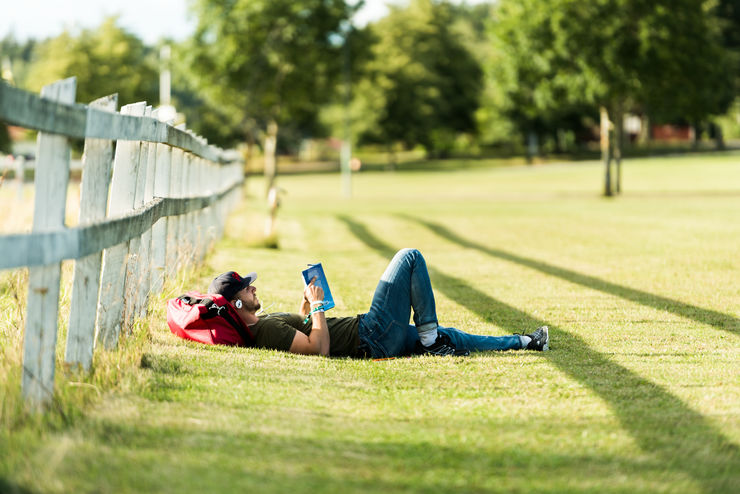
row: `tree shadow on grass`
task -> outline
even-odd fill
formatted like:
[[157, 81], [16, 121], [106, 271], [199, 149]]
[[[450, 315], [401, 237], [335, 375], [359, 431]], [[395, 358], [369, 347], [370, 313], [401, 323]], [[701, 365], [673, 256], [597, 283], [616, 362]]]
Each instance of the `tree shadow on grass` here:
[[[642, 450], [658, 457], [668, 470], [686, 472], [711, 492], [730, 491], [738, 487], [738, 473], [740, 469], [740, 449], [721, 434], [702, 416], [666, 390], [593, 350], [580, 338], [488, 295], [472, 287], [462, 280], [448, 275], [430, 266], [428, 270], [438, 289], [450, 298], [486, 319], [495, 314], [497, 324], [512, 333], [523, 328], [534, 328], [546, 324], [550, 327], [553, 350], [544, 354], [552, 364], [572, 378], [587, 386], [609, 405], [625, 430], [630, 433]], [[337, 216], [353, 234], [369, 247], [389, 258], [395, 254], [395, 249], [375, 236], [363, 225], [345, 216]]]
[[669, 312], [679, 316], [699, 322], [733, 334], [740, 334], [740, 319], [714, 310], [699, 307], [658, 295], [620, 285], [591, 276], [521, 256], [499, 249], [491, 248], [461, 237], [442, 225], [407, 215], [399, 215], [404, 219], [415, 222], [426, 227], [438, 235], [463, 247], [477, 250], [488, 255], [528, 267], [536, 270], [583, 286], [610, 294], [642, 305]]
[[31, 490], [12, 481], [0, 477], [0, 492], [7, 494], [34, 494], [36, 491]]
[[[85, 443], [74, 444], [55, 469], [44, 469], [37, 475], [35, 485], [54, 485], [54, 492], [236, 492], [345, 493], [364, 492], [397, 493], [524, 492], [601, 492], [605, 493], [648, 492], [656, 484], [645, 481], [656, 479], [674, 487], [690, 484], [691, 478], [665, 477], [665, 467], [657, 461], [602, 453], [593, 454], [544, 451], [540, 448], [495, 442], [477, 447], [453, 439], [442, 445], [433, 438], [425, 441], [419, 431], [429, 427], [432, 434], [439, 430], [427, 422], [395, 421], [370, 424], [348, 434], [343, 430], [337, 434], [317, 437], [299, 427], [292, 430], [279, 426], [280, 433], [266, 432], [260, 425], [239, 427], [223, 422], [203, 426], [184, 423], [172, 425], [152, 424], [141, 420], [133, 426], [112, 417], [97, 424], [97, 430], [85, 429]], [[373, 431], [397, 431], [401, 434], [412, 428], [411, 438], [375, 437]], [[33, 494], [31, 490], [0, 480], [0, 487], [9, 486], [17, 490], [0, 491], [4, 493]], [[263, 422], [268, 429], [273, 423], [269, 416]], [[346, 419], [329, 416], [327, 421]], [[450, 435], [455, 436], [455, 427], [450, 427]]]

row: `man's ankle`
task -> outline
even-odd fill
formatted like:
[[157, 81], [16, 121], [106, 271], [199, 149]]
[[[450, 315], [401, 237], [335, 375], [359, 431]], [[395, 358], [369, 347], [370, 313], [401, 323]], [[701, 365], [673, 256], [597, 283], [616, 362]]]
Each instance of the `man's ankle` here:
[[435, 329], [422, 332], [419, 332], [419, 336], [422, 346], [428, 346], [434, 344], [437, 339], [438, 333], [436, 327]]

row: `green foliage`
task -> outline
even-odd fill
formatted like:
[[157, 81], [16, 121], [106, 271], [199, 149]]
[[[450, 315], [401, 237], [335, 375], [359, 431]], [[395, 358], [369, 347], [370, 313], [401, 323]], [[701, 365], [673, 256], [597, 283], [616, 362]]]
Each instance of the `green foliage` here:
[[341, 73], [341, 45], [339, 37], [342, 25], [352, 13], [344, 0], [272, 0], [223, 2], [211, 0], [198, 0], [193, 7], [198, 19], [198, 28], [187, 48], [188, 62], [196, 78], [196, 86], [208, 103], [219, 107], [221, 112], [231, 115], [227, 123], [235, 122], [246, 130], [251, 121], [257, 121], [260, 128], [270, 121], [309, 130], [315, 125], [319, 105], [329, 99], [332, 90]]
[[390, 14], [371, 27], [372, 34], [377, 38], [367, 76], [358, 82], [354, 91], [358, 101], [357, 105], [366, 121], [361, 141], [391, 144], [399, 140], [408, 148], [421, 144], [430, 154], [440, 154], [450, 150], [458, 133], [476, 133], [475, 113], [478, 108], [483, 84], [483, 74], [477, 61], [460, 41], [450, 25], [455, 20], [454, 11], [448, 3], [429, 0], [414, 0], [406, 8], [392, 7]]
[[210, 103], [198, 86], [197, 78], [192, 72], [188, 55], [189, 43], [171, 43], [171, 70], [172, 86], [171, 91], [172, 103], [185, 117], [187, 127], [196, 133], [205, 137], [213, 144], [225, 149], [233, 147], [245, 141], [246, 130], [242, 124], [243, 116], [239, 111], [230, 111], [219, 105]]
[[505, 91], [492, 74], [496, 66], [496, 58], [499, 54], [500, 47], [492, 42], [488, 32], [496, 8], [494, 4], [485, 3], [470, 5], [464, 3], [453, 7], [455, 19], [451, 26], [452, 30], [471, 55], [475, 57], [483, 72], [483, 87], [480, 98], [480, 106], [476, 113], [477, 139], [481, 144], [494, 144], [510, 142], [516, 130], [509, 117], [504, 110], [507, 106]]
[[118, 93], [120, 106], [140, 101], [156, 104], [158, 99], [158, 79], [156, 54], [137, 37], [117, 25], [116, 17], [109, 17], [95, 30], [83, 30], [77, 35], [67, 31], [57, 37], [39, 44], [28, 77], [28, 88], [36, 92], [43, 86], [57, 80], [73, 76], [77, 77], [77, 101], [85, 103], [109, 94]]
[[[1, 78], [15, 86], [25, 88], [28, 69], [33, 57], [34, 51], [38, 44], [37, 40], [29, 39], [23, 42], [16, 41], [9, 33], [0, 42], [0, 65], [3, 71], [8, 67], [11, 73], [3, 73]], [[9, 67], [4, 66], [9, 61]]]
[[537, 130], [566, 126], [570, 115], [595, 114], [598, 106], [606, 106], [612, 114], [630, 110], [649, 113], [654, 120], [683, 118], [697, 121], [726, 110], [733, 97], [731, 76], [727, 70], [728, 52], [721, 45], [714, 18], [703, 0], [662, 1], [646, 2], [638, 0], [597, 0], [590, 2], [571, 0], [544, 1], [540, 0], [503, 0], [499, 5], [492, 31], [502, 53], [495, 63], [495, 74], [509, 97], [508, 112], [522, 129]]
[[6, 124], [0, 121], [0, 152], [8, 154], [11, 152], [11, 143], [9, 134], [8, 129]]
[[714, 15], [716, 19], [716, 27], [721, 34], [722, 45], [729, 51], [730, 55], [731, 63], [730, 67], [734, 67], [735, 81], [735, 94], [740, 93], [740, 4], [735, 0], [717, 0], [715, 7], [711, 11]]

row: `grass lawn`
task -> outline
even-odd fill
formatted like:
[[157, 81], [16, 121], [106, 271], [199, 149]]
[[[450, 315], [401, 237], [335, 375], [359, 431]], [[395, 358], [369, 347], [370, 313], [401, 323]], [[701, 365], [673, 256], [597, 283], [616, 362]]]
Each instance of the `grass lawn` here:
[[[120, 353], [96, 356], [96, 370], [117, 377], [116, 386], [96, 376], [75, 387], [59, 377], [61, 418], [38, 419], [7, 412], [0, 420], [0, 491], [6, 492], [630, 492], [740, 492], [740, 154], [628, 160], [624, 167], [624, 195], [615, 199], [601, 198], [602, 167], [594, 162], [524, 166], [359, 173], [353, 179], [353, 199], [342, 198], [340, 177], [333, 174], [286, 176], [279, 180], [285, 191], [278, 221], [280, 250], [258, 247], [266, 211], [261, 178], [249, 178], [246, 201], [231, 217], [227, 236], [216, 245], [203, 267], [185, 271], [151, 307], [152, 315]], [[502, 335], [546, 324], [551, 328], [551, 352], [478, 353], [468, 358], [414, 358], [379, 361], [307, 357], [262, 350], [199, 346], [174, 338], [165, 325], [164, 300], [190, 288], [204, 290], [213, 276], [225, 270], [258, 271], [258, 294], [269, 311], [296, 311], [301, 295], [300, 271], [307, 262], [322, 261], [338, 306], [329, 315], [351, 315], [366, 311], [377, 281], [392, 253], [402, 247], [418, 247], [426, 257], [435, 289], [440, 323], [476, 333]], [[17, 329], [0, 333], [6, 361], [16, 358], [20, 339]], [[20, 374], [6, 365], [0, 378], [12, 383]], [[78, 393], [87, 396], [82, 405], [63, 406]], [[13, 310], [6, 282], [3, 310]]]

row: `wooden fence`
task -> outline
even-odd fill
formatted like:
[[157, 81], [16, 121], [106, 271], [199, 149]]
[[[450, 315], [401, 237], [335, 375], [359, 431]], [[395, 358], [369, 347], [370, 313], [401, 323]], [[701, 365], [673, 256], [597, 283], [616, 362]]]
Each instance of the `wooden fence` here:
[[[29, 267], [28, 293], [24, 335], [22, 389], [25, 399], [37, 409], [52, 400], [62, 260], [75, 259], [65, 362], [89, 371], [96, 342], [111, 350], [117, 346], [119, 335], [131, 329], [134, 319], [145, 314], [149, 294], [161, 291], [164, 277], [173, 274], [182, 265], [203, 257], [209, 245], [223, 233], [225, 215], [240, 193], [243, 176], [240, 164], [225, 160], [225, 153], [183, 128], [158, 121], [157, 111], [143, 103], [127, 105], [117, 112], [117, 95], [102, 98], [88, 105], [75, 104], [76, 81], [73, 77], [44, 87], [40, 96], [0, 83], [0, 121], [38, 131], [33, 227], [31, 233], [0, 236], [0, 269]], [[68, 185], [71, 138], [85, 139], [78, 227], [65, 227], [65, 210]]]

